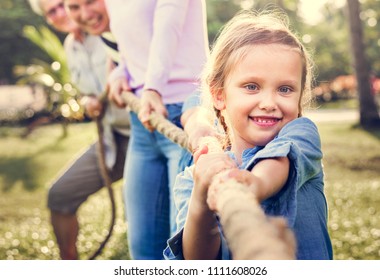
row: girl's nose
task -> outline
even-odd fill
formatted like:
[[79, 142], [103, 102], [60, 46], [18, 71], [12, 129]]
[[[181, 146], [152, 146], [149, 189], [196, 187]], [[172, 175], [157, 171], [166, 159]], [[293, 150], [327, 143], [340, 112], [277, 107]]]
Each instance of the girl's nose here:
[[276, 110], [277, 107], [274, 94], [270, 92], [263, 92], [262, 95], [262, 97], [259, 104], [259, 108], [266, 111], [272, 111]]

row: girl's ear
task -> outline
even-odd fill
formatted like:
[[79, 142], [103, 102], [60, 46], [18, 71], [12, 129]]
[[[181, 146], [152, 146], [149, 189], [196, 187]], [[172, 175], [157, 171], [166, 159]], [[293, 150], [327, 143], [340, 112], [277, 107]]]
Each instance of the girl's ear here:
[[216, 109], [220, 110], [224, 110], [226, 108], [225, 101], [224, 91], [221, 89], [216, 89], [218, 90], [214, 90], [212, 93], [213, 104]]

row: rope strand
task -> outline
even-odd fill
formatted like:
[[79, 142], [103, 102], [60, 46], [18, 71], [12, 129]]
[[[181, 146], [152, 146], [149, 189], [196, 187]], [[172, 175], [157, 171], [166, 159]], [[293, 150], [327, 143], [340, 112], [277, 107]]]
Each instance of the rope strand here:
[[[188, 142], [187, 135], [183, 130], [176, 126], [167, 119], [161, 115], [154, 112], [152, 112], [150, 116], [150, 124], [159, 132], [175, 143], [186, 149], [190, 151]], [[138, 114], [140, 107], [140, 100], [131, 92], [123, 91], [122, 97], [128, 106], [130, 110]]]
[[104, 137], [104, 131], [103, 127], [102, 120], [107, 104], [104, 98], [102, 98], [101, 101], [103, 104], [103, 114], [96, 118], [96, 122], [98, 139], [98, 143], [97, 148], [99, 165], [102, 178], [107, 189], [111, 204], [111, 220], [107, 234], [103, 241], [100, 244], [98, 248], [88, 259], [93, 260], [99, 255], [100, 255], [105, 246], [109, 240], [112, 234], [115, 223], [116, 215], [116, 205], [113, 191], [112, 186], [113, 181], [112, 181], [109, 170], [106, 165], [106, 161], [104, 140], [103, 135]]

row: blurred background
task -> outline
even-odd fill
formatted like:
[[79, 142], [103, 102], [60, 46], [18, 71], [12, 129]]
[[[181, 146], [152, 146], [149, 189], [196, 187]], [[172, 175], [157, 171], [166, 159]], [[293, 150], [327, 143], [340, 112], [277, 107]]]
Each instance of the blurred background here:
[[[279, 7], [287, 13], [293, 28], [313, 55], [315, 71], [314, 93], [316, 97], [316, 109], [308, 113], [320, 129], [325, 157], [326, 193], [329, 205], [329, 229], [332, 237], [335, 259], [380, 259], [380, 123], [379, 119], [380, 81], [380, 0], [283, 0], [273, 1], [251, 0], [206, 0], [208, 17], [208, 34], [211, 45], [222, 25], [241, 9], [262, 9], [266, 7]], [[34, 14], [25, 0], [0, 0], [0, 226], [0, 259], [59, 259], [59, 253], [50, 226], [46, 202], [47, 184], [68, 161], [83, 148], [96, 139], [96, 127], [85, 117], [77, 96], [77, 91], [70, 81], [62, 46], [64, 34], [55, 33], [47, 26], [42, 18]], [[110, 217], [110, 206], [105, 190], [90, 198], [80, 210], [81, 231], [77, 245], [82, 258], [86, 258], [98, 245], [106, 234]], [[123, 218], [119, 183], [115, 187], [117, 197], [118, 213], [114, 234], [100, 258], [109, 259], [129, 259], [125, 236], [127, 228]]]

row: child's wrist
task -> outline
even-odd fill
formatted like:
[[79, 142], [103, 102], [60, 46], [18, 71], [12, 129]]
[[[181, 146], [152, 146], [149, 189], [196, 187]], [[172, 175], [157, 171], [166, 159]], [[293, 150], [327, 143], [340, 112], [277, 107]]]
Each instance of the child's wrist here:
[[198, 199], [194, 196], [192, 194], [189, 204], [189, 212], [191, 212], [193, 216], [197, 218], [201, 218], [201, 219], [207, 216], [212, 216], [213, 214], [213, 212], [209, 209], [208, 205], [205, 201]]

